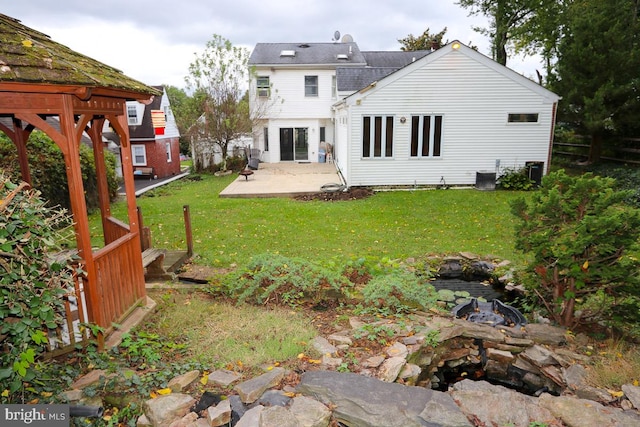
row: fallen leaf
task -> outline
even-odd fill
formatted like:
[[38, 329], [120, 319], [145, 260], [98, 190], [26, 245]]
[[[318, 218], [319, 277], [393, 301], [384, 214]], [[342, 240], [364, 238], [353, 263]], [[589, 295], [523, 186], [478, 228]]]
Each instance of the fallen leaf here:
[[1, 396], [4, 397], [8, 397], [9, 395], [9, 391], [10, 390], [6, 389], [2, 391]]
[[620, 391], [616, 391], [608, 389], [609, 394], [611, 394], [611, 396], [615, 398], [619, 398], [623, 396], [624, 396], [624, 392]]
[[31, 47], [33, 46], [33, 42], [30, 40], [23, 40], [22, 43], [23, 46], [26, 47]]
[[157, 390], [157, 393], [160, 395], [166, 395], [171, 394], [172, 390], [169, 388], [165, 388]]

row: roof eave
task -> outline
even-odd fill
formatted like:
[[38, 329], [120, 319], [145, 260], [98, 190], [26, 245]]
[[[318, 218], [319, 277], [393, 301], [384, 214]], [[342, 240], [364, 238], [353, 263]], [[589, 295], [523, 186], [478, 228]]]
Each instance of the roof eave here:
[[75, 95], [80, 99], [85, 100], [94, 95], [118, 98], [129, 100], [147, 100], [154, 96], [161, 96], [162, 92], [150, 87], [145, 87], [145, 90], [135, 90], [122, 88], [95, 86], [76, 85], [70, 84], [66, 85], [48, 84], [35, 84], [31, 82], [5, 81], [0, 81], [0, 92], [15, 92], [32, 93], [55, 94], [68, 94]]

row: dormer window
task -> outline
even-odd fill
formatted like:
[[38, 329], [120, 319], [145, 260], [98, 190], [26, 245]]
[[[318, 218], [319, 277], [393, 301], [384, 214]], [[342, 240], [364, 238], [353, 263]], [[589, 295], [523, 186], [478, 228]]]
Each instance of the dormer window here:
[[129, 125], [136, 125], [138, 124], [138, 120], [137, 109], [136, 105], [127, 105], [128, 126]]
[[280, 54], [281, 57], [295, 57], [296, 53], [295, 50], [282, 50]]

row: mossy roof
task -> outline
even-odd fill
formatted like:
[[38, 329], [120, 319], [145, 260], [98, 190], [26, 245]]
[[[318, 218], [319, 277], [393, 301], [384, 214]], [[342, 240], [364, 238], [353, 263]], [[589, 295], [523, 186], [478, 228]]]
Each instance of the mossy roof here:
[[162, 95], [157, 89], [126, 76], [119, 70], [86, 56], [76, 52], [65, 46], [54, 41], [47, 35], [25, 26], [18, 20], [0, 13], [0, 83], [10, 82], [68, 86], [79, 86], [93, 88], [103, 88], [149, 95]]

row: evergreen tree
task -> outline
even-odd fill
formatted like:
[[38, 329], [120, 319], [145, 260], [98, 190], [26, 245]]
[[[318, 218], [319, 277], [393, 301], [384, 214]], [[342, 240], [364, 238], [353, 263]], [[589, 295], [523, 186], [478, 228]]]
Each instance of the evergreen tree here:
[[560, 104], [559, 120], [574, 124], [579, 132], [584, 132], [591, 136], [589, 161], [598, 162], [602, 153], [603, 137], [611, 133], [621, 133], [633, 128], [640, 114], [640, 51], [638, 29], [639, 0], [574, 0], [567, 9], [564, 35], [560, 43], [557, 67], [557, 81], [552, 88], [564, 98]]

